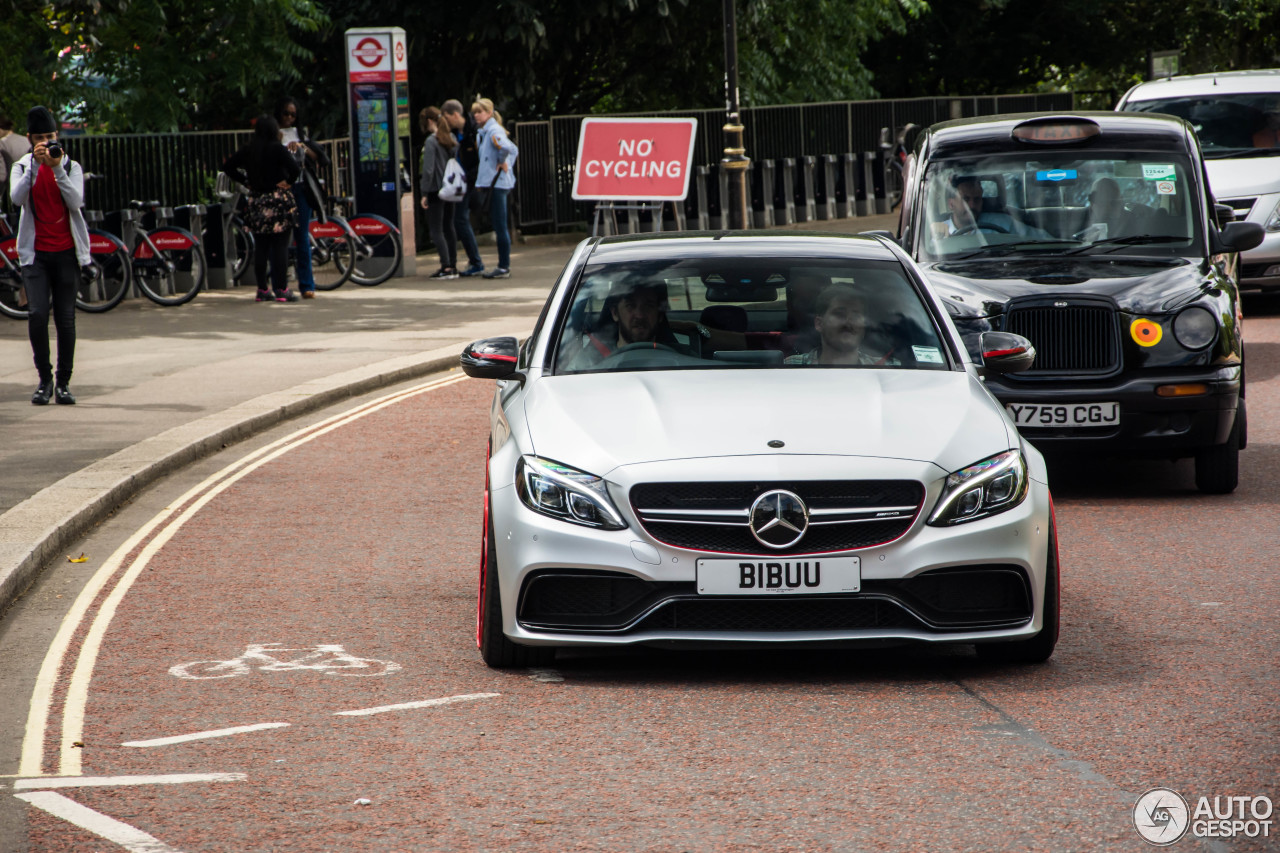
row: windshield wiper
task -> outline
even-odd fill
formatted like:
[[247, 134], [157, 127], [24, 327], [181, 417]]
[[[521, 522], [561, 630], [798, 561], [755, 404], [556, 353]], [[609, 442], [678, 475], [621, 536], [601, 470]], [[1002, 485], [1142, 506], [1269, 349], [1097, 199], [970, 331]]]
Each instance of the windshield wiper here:
[[1130, 245], [1143, 244], [1152, 244], [1176, 242], [1188, 242], [1193, 238], [1189, 236], [1159, 235], [1132, 235], [1095, 241], [1066, 253], [1074, 255], [1084, 253], [1098, 246], [1104, 246], [1108, 252]]
[[1264, 148], [1230, 149], [1226, 151], [1218, 152], [1207, 152], [1203, 154], [1204, 159], [1232, 159], [1271, 156], [1280, 155], [1280, 147], [1273, 148]]
[[1017, 251], [1035, 247], [1058, 247], [1066, 244], [1074, 246], [1079, 245], [1081, 241], [1070, 239], [1061, 239], [1057, 240], [1035, 240], [996, 244], [983, 247], [973, 252], [953, 257], [943, 257], [947, 262], [965, 260], [981, 256], [988, 257], [1002, 256]]

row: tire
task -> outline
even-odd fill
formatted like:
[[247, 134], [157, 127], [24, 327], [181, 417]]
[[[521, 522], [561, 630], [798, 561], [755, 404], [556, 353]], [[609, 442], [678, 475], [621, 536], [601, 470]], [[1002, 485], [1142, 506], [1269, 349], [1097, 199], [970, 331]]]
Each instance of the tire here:
[[234, 281], [239, 281], [252, 265], [253, 255], [256, 248], [256, 242], [254, 237], [239, 215], [233, 215], [230, 220], [228, 232], [225, 239], [228, 246], [234, 250], [234, 259], [232, 265], [232, 276]]
[[134, 271], [139, 287], [148, 298], [160, 305], [173, 306], [185, 304], [197, 296], [204, 284], [206, 276], [206, 260], [196, 238], [182, 229], [173, 227], [162, 227], [149, 232], [147, 236], [159, 250], [158, 255], [153, 254], [147, 243], [141, 240], [133, 251]]
[[29, 316], [26, 307], [25, 290], [18, 265], [17, 240], [15, 236], [0, 241], [0, 250], [8, 260], [0, 260], [0, 313], [13, 319], [24, 320]]
[[128, 251], [123, 242], [109, 233], [97, 230], [89, 230], [91, 259], [97, 271], [97, 279], [90, 281], [82, 281], [77, 289], [76, 305], [79, 310], [91, 313], [104, 313], [116, 307], [126, 296], [132, 283], [131, 263]]
[[354, 246], [356, 257], [350, 280], [362, 286], [377, 286], [395, 274], [400, 267], [403, 256], [401, 237], [394, 225], [382, 217], [370, 214], [359, 214], [348, 222], [358, 239]]
[[512, 668], [542, 666], [553, 662], [555, 651], [552, 647], [518, 645], [507, 638], [503, 632], [503, 614], [499, 590], [495, 540], [490, 515], [490, 499], [486, 460], [486, 472], [479, 588], [477, 603], [477, 643], [483, 662], [491, 668]]
[[352, 241], [354, 236], [345, 222], [338, 217], [330, 217], [327, 223], [311, 222], [311, 236], [313, 240], [312, 255], [312, 266], [316, 289], [322, 291], [332, 291], [340, 287], [350, 278], [353, 271], [352, 256]]
[[1058, 545], [1056, 526], [1051, 508], [1045, 587], [1045, 597], [1041, 630], [1031, 638], [1012, 642], [977, 644], [976, 649], [979, 658], [985, 661], [996, 663], [1038, 664], [1047, 661], [1052, 655], [1060, 634], [1060, 582]]
[[1237, 488], [1239, 476], [1239, 454], [1241, 442], [1241, 431], [1244, 425], [1244, 408], [1241, 400], [1228, 440], [1225, 443], [1200, 450], [1195, 454], [1195, 482], [1198, 490], [1206, 494], [1229, 494]]

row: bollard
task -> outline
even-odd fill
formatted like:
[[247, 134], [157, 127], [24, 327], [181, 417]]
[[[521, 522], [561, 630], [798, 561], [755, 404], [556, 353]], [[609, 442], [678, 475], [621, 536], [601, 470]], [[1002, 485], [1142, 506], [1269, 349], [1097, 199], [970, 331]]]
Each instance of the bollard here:
[[854, 218], [857, 214], [857, 192], [856, 165], [857, 155], [853, 153], [846, 153], [841, 156], [841, 172], [843, 179], [843, 200], [840, 204], [839, 211], [841, 216], [845, 218]]
[[704, 165], [698, 165], [696, 172], [697, 214], [697, 228], [701, 231], [710, 231], [710, 217], [708, 207], [707, 184], [708, 167]]
[[860, 171], [861, 179], [859, 183], [858, 204], [858, 216], [868, 216], [873, 215], [875, 208], [874, 152], [865, 151], [861, 153], [862, 167]]
[[813, 222], [816, 218], [816, 206], [814, 198], [814, 182], [815, 162], [816, 158], [811, 154], [800, 158], [801, 178], [801, 194], [797, 206], [797, 218], [803, 222]]
[[773, 228], [775, 224], [774, 207], [775, 167], [772, 160], [764, 160], [752, 163], [752, 169], [758, 169], [760, 193], [760, 209], [756, 214], [758, 228]]
[[821, 159], [820, 168], [823, 201], [818, 208], [818, 218], [824, 220], [831, 220], [836, 218], [836, 194], [835, 189], [836, 177], [836, 155], [822, 155]]
[[891, 214], [891, 200], [888, 196], [889, 179], [888, 170], [890, 168], [887, 150], [882, 149], [874, 153], [876, 166], [875, 173], [878, 178], [875, 184], [876, 212], [880, 214]]
[[783, 216], [783, 224], [791, 225], [796, 222], [794, 186], [795, 162], [794, 158], [784, 158], [782, 162], [781, 179], [782, 184]]

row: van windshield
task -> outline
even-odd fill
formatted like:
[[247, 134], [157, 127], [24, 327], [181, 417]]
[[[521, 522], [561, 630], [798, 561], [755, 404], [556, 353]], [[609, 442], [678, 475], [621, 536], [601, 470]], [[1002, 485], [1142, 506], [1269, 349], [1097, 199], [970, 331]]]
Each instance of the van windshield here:
[[1211, 96], [1199, 96], [1146, 100], [1126, 103], [1124, 110], [1129, 111], [1168, 114], [1184, 119], [1193, 126], [1199, 138], [1204, 156], [1209, 159], [1245, 156], [1280, 156], [1280, 93], [1254, 93], [1227, 95], [1215, 93]]

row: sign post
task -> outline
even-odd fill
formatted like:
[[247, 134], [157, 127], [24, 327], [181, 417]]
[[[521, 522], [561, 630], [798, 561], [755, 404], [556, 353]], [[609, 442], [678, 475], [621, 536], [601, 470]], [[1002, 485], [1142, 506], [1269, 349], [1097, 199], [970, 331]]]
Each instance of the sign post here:
[[401, 186], [401, 163], [410, 161], [410, 152], [402, 149], [401, 138], [410, 135], [410, 123], [405, 30], [397, 27], [351, 28], [345, 32], [350, 128], [350, 165], [356, 212], [381, 215], [399, 227], [404, 246], [404, 258], [397, 276], [412, 275], [415, 271], [415, 259], [412, 189]]
[[611, 208], [646, 209], [636, 205], [618, 205], [614, 203], [645, 201], [659, 204], [657, 223], [661, 231], [661, 203], [667, 201], [683, 201], [687, 195], [697, 123], [696, 118], [587, 118], [582, 121], [572, 195], [575, 200], [591, 200], [608, 203]]

